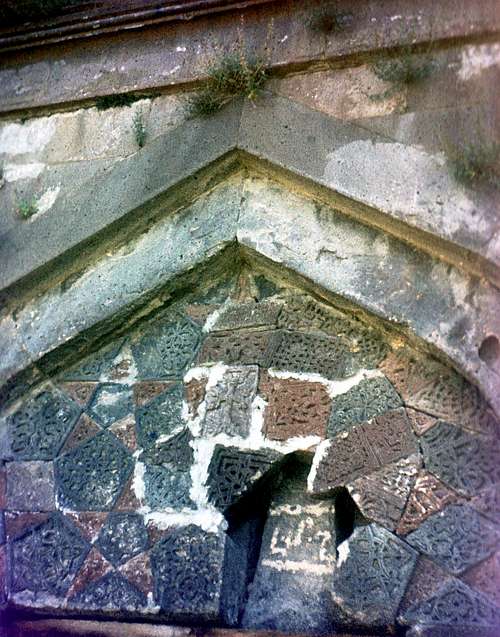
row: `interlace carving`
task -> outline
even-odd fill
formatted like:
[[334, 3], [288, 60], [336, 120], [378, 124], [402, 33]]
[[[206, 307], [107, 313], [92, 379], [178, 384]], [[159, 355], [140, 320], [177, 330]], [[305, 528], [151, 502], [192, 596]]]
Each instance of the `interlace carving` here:
[[181, 384], [177, 383], [142, 407], [137, 408], [136, 413], [136, 418], [139, 447], [148, 448], [155, 444], [158, 438], [162, 435], [167, 435], [183, 425], [182, 414], [183, 389]]
[[109, 572], [101, 578], [89, 584], [81, 591], [72, 597], [69, 601], [69, 607], [76, 607], [88, 610], [116, 610], [127, 611], [136, 610], [147, 606], [147, 600], [146, 595], [125, 578], [121, 575], [115, 572]]
[[143, 516], [133, 513], [111, 513], [101, 530], [97, 543], [99, 549], [106, 559], [116, 566], [125, 562], [146, 549], [148, 544], [148, 536], [146, 527], [144, 523]]
[[191, 480], [189, 471], [181, 472], [163, 467], [154, 465], [147, 465], [144, 478], [145, 484], [145, 496], [147, 505], [156, 510], [161, 510], [167, 508], [193, 508], [194, 506], [190, 498], [190, 494]]

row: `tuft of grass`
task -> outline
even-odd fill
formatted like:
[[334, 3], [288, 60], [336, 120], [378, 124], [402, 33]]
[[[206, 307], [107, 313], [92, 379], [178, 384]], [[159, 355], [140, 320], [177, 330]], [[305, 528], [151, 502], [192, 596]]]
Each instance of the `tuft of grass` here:
[[343, 13], [339, 12], [333, 7], [318, 10], [312, 14], [307, 23], [307, 26], [312, 30], [326, 35], [343, 31], [347, 29], [351, 26], [353, 19], [353, 13]]
[[471, 186], [480, 183], [489, 183], [495, 186], [500, 186], [500, 177], [495, 168], [498, 170], [498, 165], [500, 158], [500, 143], [496, 142], [490, 142], [478, 141], [473, 143], [465, 144], [448, 151], [448, 165], [451, 173], [456, 181], [467, 186]]
[[133, 121], [133, 130], [136, 143], [141, 149], [145, 144], [147, 135], [142, 113], [141, 111], [137, 111], [134, 116]]
[[267, 74], [264, 63], [260, 60], [248, 61], [244, 56], [227, 56], [216, 65], [212, 65], [208, 70], [208, 77], [205, 87], [191, 98], [189, 105], [189, 113], [191, 117], [208, 116], [218, 111], [235, 97], [242, 96], [252, 100], [258, 96], [267, 79]]
[[372, 69], [377, 77], [394, 85], [400, 86], [413, 84], [421, 82], [429, 77], [437, 71], [437, 62], [428, 55], [418, 56], [411, 53], [409, 49], [400, 53], [399, 56], [388, 59], [383, 59], [379, 60], [372, 65]]
[[95, 103], [98, 110], [105, 110], [117, 107], [128, 107], [138, 101], [147, 97], [146, 95], [124, 93], [119, 94], [115, 94], [98, 97], [96, 98]]
[[17, 211], [20, 217], [24, 219], [28, 219], [38, 212], [38, 207], [37, 203], [35, 199], [21, 199], [18, 204]]

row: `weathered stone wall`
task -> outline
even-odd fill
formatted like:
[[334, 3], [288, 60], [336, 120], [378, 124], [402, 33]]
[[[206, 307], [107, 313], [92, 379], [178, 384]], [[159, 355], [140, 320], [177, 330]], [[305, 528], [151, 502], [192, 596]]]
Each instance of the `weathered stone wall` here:
[[[0, 615], [9, 635], [70, 633], [143, 634], [144, 627], [101, 622], [105, 618], [209, 627], [322, 634], [337, 631], [383, 634], [496, 637], [499, 630], [499, 588], [500, 242], [498, 153], [488, 179], [462, 184], [453, 173], [452, 160], [476, 148], [495, 151], [499, 131], [500, 14], [494, 2], [377, 0], [341, 3], [268, 2], [172, 22], [130, 20], [122, 30], [89, 15], [94, 35], [78, 17], [68, 29], [64, 17], [39, 30], [0, 31], [0, 302]], [[207, 69], [228, 54], [262, 56], [269, 76], [258, 99], [236, 99], [208, 118], [191, 117], [188, 106], [207, 78]], [[433, 69], [414, 82], [382, 80], [375, 65], [406, 58]], [[322, 8], [343, 18], [340, 30], [318, 20]], [[69, 614], [97, 621], [69, 625], [60, 618]], [[23, 623], [22, 616], [40, 613], [57, 618]], [[190, 635], [190, 628], [168, 628], [172, 635]], [[137, 141], [139, 119], [146, 139]]]

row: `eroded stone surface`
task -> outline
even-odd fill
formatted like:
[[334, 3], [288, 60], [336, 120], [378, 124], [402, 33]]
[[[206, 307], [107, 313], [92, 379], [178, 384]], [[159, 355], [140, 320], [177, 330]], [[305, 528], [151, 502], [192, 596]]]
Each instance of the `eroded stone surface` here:
[[56, 484], [59, 502], [70, 509], [79, 510], [111, 510], [132, 470], [132, 459], [123, 446], [109, 432], [102, 432], [57, 459], [55, 465]]
[[410, 408], [407, 408], [407, 414], [409, 418], [416, 435], [420, 436], [430, 429], [438, 422], [437, 418]]
[[108, 427], [115, 422], [122, 419], [131, 413], [134, 407], [131, 388], [125, 385], [119, 384], [106, 383], [99, 386], [94, 395], [91, 403], [88, 408], [89, 415], [93, 418], [103, 427]]
[[258, 365], [262, 367], [269, 367], [271, 362], [272, 355], [277, 345], [279, 335], [275, 332], [270, 331], [268, 332], [256, 332], [244, 333], [216, 336], [210, 336], [206, 339], [200, 352], [199, 359], [199, 363], [212, 362], [222, 362], [228, 364], [253, 365]]
[[70, 598], [82, 591], [88, 584], [100, 578], [112, 569], [112, 565], [107, 561], [97, 549], [93, 547], [90, 551], [75, 577], [71, 586], [67, 593], [67, 597]]
[[421, 437], [421, 443], [425, 461], [425, 466], [434, 474], [451, 487], [461, 492], [474, 496], [478, 491], [494, 485], [500, 482], [500, 447], [497, 439], [469, 433], [464, 431], [457, 427], [445, 422], [440, 422]]
[[363, 422], [391, 410], [396, 409], [402, 406], [401, 398], [387, 379], [383, 378], [375, 378], [364, 380], [347, 392], [333, 399], [331, 413], [328, 424], [328, 435], [332, 437], [358, 423]]
[[353, 535], [346, 541], [346, 558], [338, 564], [333, 574], [332, 589], [332, 597], [337, 615], [343, 622], [352, 625], [374, 628], [394, 625], [397, 610], [416, 562], [417, 552], [386, 530], [375, 524], [355, 528]]
[[145, 500], [147, 505], [153, 509], [178, 508], [193, 508], [194, 505], [190, 498], [191, 478], [188, 470], [181, 472], [160, 466], [150, 465], [146, 465], [144, 478], [145, 486]]
[[229, 367], [220, 381], [207, 391], [205, 404], [206, 408], [205, 418], [202, 424], [202, 435], [216, 435], [222, 433], [244, 437], [249, 434], [251, 422], [251, 413], [252, 403], [257, 391], [258, 377], [258, 368], [254, 366], [247, 367]]
[[11, 587], [14, 592], [26, 590], [36, 593], [48, 593], [58, 596], [66, 593], [88, 552], [89, 547], [77, 531], [58, 514], [54, 514], [45, 522], [33, 528], [12, 543], [12, 578]]
[[291, 437], [316, 435], [324, 439], [326, 432], [326, 424], [330, 410], [331, 401], [324, 386], [318, 383], [286, 379], [281, 379], [266, 375], [265, 381], [261, 381], [262, 394], [268, 403], [266, 408], [264, 425], [266, 436], [274, 440], [285, 440]]
[[73, 429], [70, 433], [65, 442], [61, 452], [63, 454], [77, 446], [86, 440], [97, 434], [101, 429], [87, 414], [82, 413]]
[[61, 388], [68, 396], [82, 407], [85, 407], [88, 403], [98, 385], [98, 382], [64, 382], [60, 384]]
[[499, 550], [483, 562], [468, 570], [462, 577], [463, 581], [471, 587], [486, 595], [500, 608], [500, 552]]
[[133, 453], [137, 449], [136, 432], [136, 425], [134, 416], [131, 415], [110, 425], [109, 430], [129, 451]]
[[103, 527], [101, 529], [97, 543], [99, 549], [106, 559], [116, 566], [127, 561], [147, 548], [148, 542], [148, 536], [142, 515], [130, 513], [111, 513]]
[[87, 610], [107, 610], [134, 611], [145, 607], [147, 603], [147, 599], [143, 592], [130, 583], [126, 578], [116, 572], [109, 572], [99, 579], [89, 583], [86, 587], [71, 598], [68, 602], [69, 608], [75, 608]]
[[121, 338], [106, 345], [96, 352], [91, 354], [66, 371], [62, 376], [62, 381], [99, 381], [104, 374], [111, 368], [112, 364], [118, 353], [122, 344]]
[[155, 586], [154, 592], [156, 601], [161, 607], [163, 614], [172, 619], [218, 620], [220, 613], [222, 577], [222, 565], [224, 553], [224, 539], [217, 534], [204, 532], [199, 528], [191, 525], [171, 532], [154, 546], [151, 552], [151, 563]]
[[12, 453], [16, 459], [31, 460], [50, 460], [54, 458], [63, 444], [66, 436], [80, 414], [80, 407], [59, 392], [49, 389], [32, 397], [14, 412], [8, 419], [8, 424]]
[[141, 461], [147, 462], [148, 464], [163, 465], [175, 471], [188, 471], [193, 461], [193, 449], [191, 445], [193, 438], [188, 428], [184, 428], [180, 433], [173, 435], [163, 442], [158, 443], [141, 454]]
[[171, 384], [170, 382], [152, 381], [142, 381], [134, 384], [133, 389], [134, 399], [137, 406], [141, 407], [157, 396], [165, 391]]
[[416, 565], [399, 608], [399, 615], [404, 614], [409, 608], [426, 599], [436, 592], [442, 584], [451, 580], [452, 576], [433, 561], [424, 556], [419, 555]]
[[313, 482], [312, 489], [314, 493], [328, 492], [361, 476], [366, 475], [385, 465], [415, 453], [418, 451], [414, 435], [404, 410], [400, 409], [378, 416], [371, 421], [354, 426], [351, 430], [339, 435], [323, 444], [324, 448], [317, 451], [321, 456]]
[[149, 554], [148, 552], [144, 552], [131, 559], [119, 567], [119, 572], [129, 581], [146, 595], [152, 593], [154, 585], [151, 569]]
[[188, 405], [190, 417], [194, 417], [197, 413], [198, 408], [205, 398], [205, 394], [207, 381], [206, 377], [201, 379], [193, 379], [186, 383], [185, 384], [185, 389], [186, 401]]
[[53, 462], [13, 462], [7, 463], [7, 508], [19, 511], [51, 511], [55, 509], [54, 478]]
[[434, 514], [426, 520], [414, 531], [405, 537], [407, 542], [436, 561], [453, 574], [459, 574], [480, 561], [491, 555], [500, 540], [500, 532], [490, 523], [473, 509], [466, 505], [452, 505], [447, 506], [442, 512]]
[[500, 526], [500, 486], [497, 484], [480, 492], [472, 498], [470, 504], [472, 506], [486, 517]]
[[182, 415], [181, 417], [182, 408], [183, 392], [180, 384], [175, 384], [170, 387], [164, 392], [143, 406], [136, 410], [137, 436], [138, 442], [141, 447], [146, 448], [156, 443], [157, 439], [162, 435], [171, 434], [174, 430], [183, 425]]
[[216, 507], [224, 511], [237, 502], [244, 494], [249, 492], [258, 480], [262, 478], [275, 467], [282, 457], [280, 453], [268, 449], [256, 450], [243, 450], [233, 447], [225, 447], [221, 445], [217, 445], [214, 450], [209, 469], [208, 483], [209, 499]]

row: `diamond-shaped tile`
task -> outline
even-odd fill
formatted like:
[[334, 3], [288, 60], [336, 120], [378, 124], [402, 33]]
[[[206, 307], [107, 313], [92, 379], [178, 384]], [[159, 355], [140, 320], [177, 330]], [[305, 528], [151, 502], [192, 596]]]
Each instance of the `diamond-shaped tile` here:
[[108, 610], [128, 612], [144, 608], [147, 604], [147, 599], [143, 592], [136, 587], [124, 577], [118, 573], [113, 571], [106, 574], [100, 579], [93, 581], [69, 600], [68, 607], [86, 610], [92, 610], [97, 611]]
[[106, 559], [116, 566], [125, 562], [146, 549], [148, 544], [148, 536], [143, 516], [135, 513], [111, 513], [103, 527], [101, 529], [97, 543], [99, 549]]
[[95, 393], [91, 403], [88, 408], [89, 415], [97, 421], [102, 427], [108, 427], [115, 422], [124, 418], [133, 412], [134, 408], [132, 389], [126, 385], [109, 383], [99, 385]]
[[169, 469], [165, 467], [152, 465], [146, 465], [144, 478], [145, 486], [145, 496], [146, 504], [153, 509], [158, 510], [169, 508], [193, 508], [194, 505], [190, 498], [191, 479], [189, 471], [181, 472]]

